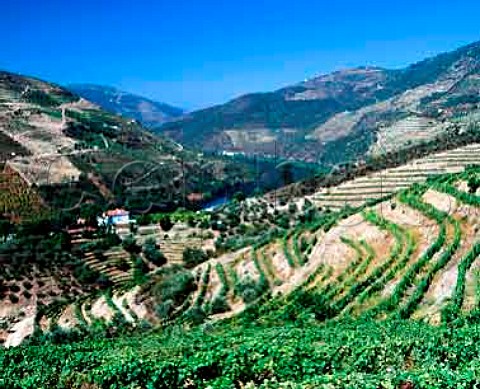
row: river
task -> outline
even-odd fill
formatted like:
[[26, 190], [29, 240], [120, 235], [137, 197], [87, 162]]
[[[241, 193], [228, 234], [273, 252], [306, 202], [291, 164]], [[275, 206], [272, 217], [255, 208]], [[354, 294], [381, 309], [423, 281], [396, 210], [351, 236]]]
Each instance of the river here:
[[231, 200], [228, 196], [221, 196], [223, 197], [218, 197], [208, 202], [203, 205], [202, 210], [207, 212], [212, 211], [226, 204]]

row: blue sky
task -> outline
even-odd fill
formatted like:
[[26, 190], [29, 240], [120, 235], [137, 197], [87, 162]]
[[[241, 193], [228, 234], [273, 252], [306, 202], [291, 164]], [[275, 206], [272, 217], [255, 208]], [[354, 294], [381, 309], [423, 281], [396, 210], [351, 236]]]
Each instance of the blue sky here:
[[126, 90], [190, 109], [198, 108], [222, 102], [246, 92], [273, 90], [314, 75], [350, 66], [373, 65], [388, 67], [401, 67], [430, 55], [449, 50], [480, 39], [480, 1], [392, 1], [248, 0], [186, 0], [166, 1], [145, 0], [125, 1], [85, 0], [71, 1], [49, 0], [0, 0], [2, 47], [0, 51], [0, 68], [36, 76], [63, 84], [85, 82], [117, 86]]

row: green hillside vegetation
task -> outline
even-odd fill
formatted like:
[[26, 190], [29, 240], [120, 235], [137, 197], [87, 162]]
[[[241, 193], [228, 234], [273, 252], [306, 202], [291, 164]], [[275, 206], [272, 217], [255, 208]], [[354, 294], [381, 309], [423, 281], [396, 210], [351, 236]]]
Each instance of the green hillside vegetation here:
[[0, 382], [4, 388], [79, 388], [83, 387], [102, 388], [161, 388], [190, 387], [223, 389], [240, 387], [267, 388], [443, 388], [473, 387], [477, 381], [479, 328], [475, 323], [449, 327], [431, 327], [425, 324], [406, 321], [393, 321], [375, 322], [367, 320], [338, 322], [322, 325], [311, 323], [286, 323], [280, 327], [260, 325], [217, 325], [206, 330], [198, 328], [188, 331], [176, 328], [157, 332], [107, 339], [90, 339], [63, 345], [57, 343], [66, 338], [60, 334], [49, 344], [33, 344], [1, 353], [3, 376]]
[[[159, 137], [147, 131], [137, 122], [106, 112], [63, 88], [27, 77], [0, 71], [0, 135], [7, 140], [0, 153], [3, 170], [0, 174], [0, 340], [7, 348], [0, 350], [0, 387], [9, 389], [192, 388], [369, 388], [373, 389], [474, 388], [478, 386], [480, 326], [480, 135], [478, 98], [479, 43], [394, 71], [375, 68], [352, 69], [318, 77], [276, 92], [243, 96], [222, 106], [206, 109], [165, 125]], [[97, 216], [114, 207], [125, 207], [137, 223], [114, 227], [97, 226]], [[206, 152], [186, 148], [165, 136], [184, 134]], [[199, 210], [205, 202], [220, 197], [229, 201], [210, 212]], [[233, 156], [222, 155], [223, 150], [244, 151]], [[295, 163], [295, 157], [322, 164]], [[261, 191], [279, 188], [264, 196]]]
[[[167, 388], [175, 387], [222, 388], [250, 387], [255, 388], [444, 388], [475, 387], [478, 365], [479, 310], [477, 264], [480, 251], [476, 230], [480, 198], [477, 193], [480, 168], [470, 165], [463, 172], [440, 175], [375, 201], [364, 202], [357, 207], [346, 207], [338, 212], [314, 212], [314, 216], [252, 245], [251, 249], [225, 259], [189, 253], [201, 263], [190, 272], [180, 265], [165, 265], [156, 272], [137, 279], [143, 291], [142, 295], [156, 317], [138, 321], [135, 328], [119, 313], [118, 319], [67, 329], [56, 328], [43, 332], [37, 324], [37, 332], [21, 347], [0, 352], [0, 360], [4, 374], [2, 385], [7, 388], [35, 388], [39, 387], [92, 388], [136, 387]], [[439, 298], [434, 298], [436, 291], [452, 268], [456, 277]], [[339, 250], [344, 253], [342, 258], [321, 261]], [[282, 256], [288, 273], [279, 270], [278, 256]], [[401, 221], [414, 215], [422, 222]], [[52, 305], [42, 312], [55, 316]]]

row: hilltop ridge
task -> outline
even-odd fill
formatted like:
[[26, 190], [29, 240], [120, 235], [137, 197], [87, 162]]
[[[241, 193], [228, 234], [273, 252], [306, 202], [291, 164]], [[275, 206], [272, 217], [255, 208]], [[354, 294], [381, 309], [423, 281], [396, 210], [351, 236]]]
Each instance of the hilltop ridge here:
[[480, 44], [476, 42], [451, 52], [442, 54], [419, 62], [402, 69], [392, 70], [373, 67], [361, 67], [336, 71], [330, 74], [321, 75], [274, 92], [247, 94], [221, 105], [190, 113], [180, 119], [162, 126], [159, 131], [188, 144], [194, 133], [197, 147], [208, 150], [239, 150], [247, 153], [272, 154], [276, 151], [280, 156], [329, 164], [357, 160], [363, 156], [381, 153], [384, 149], [397, 151], [409, 145], [434, 140], [440, 134], [447, 134], [455, 128], [465, 128], [478, 114], [478, 95], [476, 91], [480, 68]]
[[134, 119], [138, 121], [149, 128], [161, 125], [166, 122], [180, 117], [184, 113], [183, 109], [175, 107], [165, 103], [159, 102], [131, 93], [125, 92], [113, 87], [93, 84], [71, 84], [66, 87], [76, 94], [96, 104], [106, 111], [124, 116], [124, 117]]

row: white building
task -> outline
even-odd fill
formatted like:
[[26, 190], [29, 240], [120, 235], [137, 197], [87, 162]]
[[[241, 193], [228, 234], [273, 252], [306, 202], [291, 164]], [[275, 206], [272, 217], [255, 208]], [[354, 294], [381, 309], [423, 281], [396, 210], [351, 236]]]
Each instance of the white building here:
[[113, 209], [115, 210], [110, 210], [102, 214], [102, 216], [97, 219], [99, 225], [108, 226], [118, 226], [123, 225], [127, 226], [131, 223], [130, 216], [130, 212], [123, 209]]

